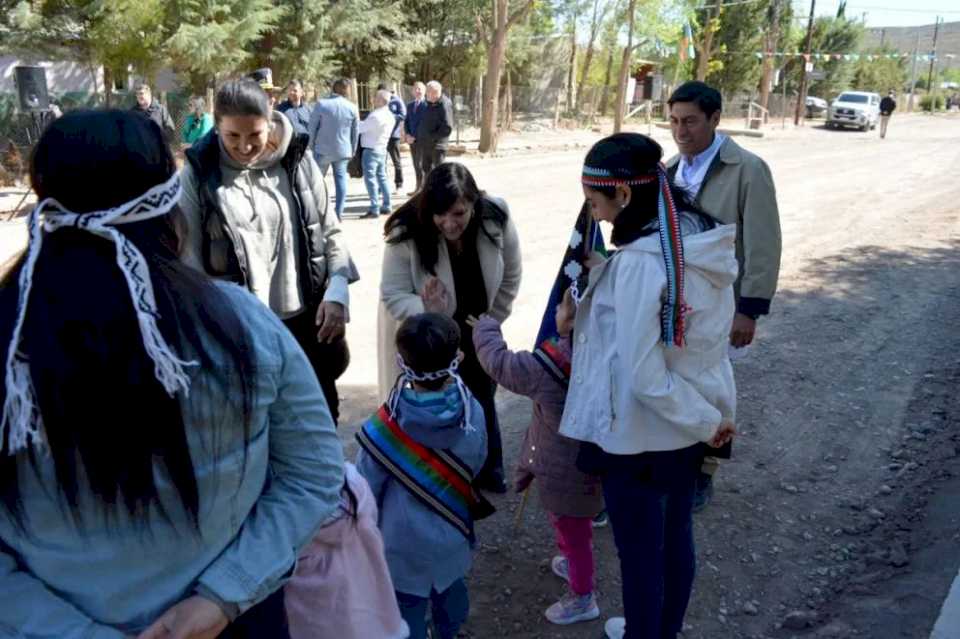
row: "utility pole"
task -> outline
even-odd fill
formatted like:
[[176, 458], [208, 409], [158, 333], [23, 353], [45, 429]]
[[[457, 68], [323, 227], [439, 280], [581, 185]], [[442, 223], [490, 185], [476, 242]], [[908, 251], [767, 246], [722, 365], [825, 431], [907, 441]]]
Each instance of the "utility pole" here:
[[[939, 26], [941, 19], [938, 15], [937, 18], [934, 33], [930, 64], [928, 73], [927, 90], [933, 98], [935, 102], [936, 89], [933, 84], [933, 73], [935, 64], [937, 49], [937, 42]], [[935, 106], [931, 109], [935, 111]]]
[[919, 54], [920, 34], [918, 30], [913, 56], [911, 73], [910, 96], [908, 106], [908, 112], [912, 112], [915, 99], [915, 89], [917, 77], [917, 58]]
[[811, 0], [811, 5], [806, 40], [805, 55], [801, 63], [801, 82], [795, 112], [795, 117], [794, 122], [795, 126], [799, 125], [802, 110], [805, 106], [805, 100], [807, 88], [807, 76], [806, 63], [810, 58], [812, 43], [812, 35], [814, 24], [815, 8], [816, 0]]

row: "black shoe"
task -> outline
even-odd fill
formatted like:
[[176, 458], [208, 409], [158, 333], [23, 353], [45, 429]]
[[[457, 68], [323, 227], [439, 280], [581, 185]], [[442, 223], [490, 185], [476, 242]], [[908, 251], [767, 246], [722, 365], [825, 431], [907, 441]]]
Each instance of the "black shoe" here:
[[699, 473], [696, 482], [692, 512], [699, 513], [706, 509], [712, 499], [713, 495], [712, 475], [705, 473]]
[[376, 219], [380, 216], [379, 215], [376, 211], [369, 211], [362, 216], [361, 215], [359, 219]]
[[600, 528], [605, 527], [609, 524], [609, 519], [606, 511], [604, 510], [597, 514], [592, 520], [592, 528]]

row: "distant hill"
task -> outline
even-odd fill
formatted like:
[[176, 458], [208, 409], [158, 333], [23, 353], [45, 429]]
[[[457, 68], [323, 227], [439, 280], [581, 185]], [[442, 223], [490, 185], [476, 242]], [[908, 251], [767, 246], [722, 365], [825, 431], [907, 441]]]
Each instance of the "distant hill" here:
[[[904, 53], [913, 52], [917, 45], [919, 34], [919, 52], [922, 54], [931, 52], [933, 40], [934, 24], [915, 27], [891, 27], [871, 28], [867, 29], [864, 45], [864, 49], [872, 49], [883, 45]], [[954, 65], [960, 66], [960, 22], [944, 22], [940, 27], [937, 42], [937, 51], [942, 54], [947, 53], [955, 54], [959, 57], [950, 62]]]

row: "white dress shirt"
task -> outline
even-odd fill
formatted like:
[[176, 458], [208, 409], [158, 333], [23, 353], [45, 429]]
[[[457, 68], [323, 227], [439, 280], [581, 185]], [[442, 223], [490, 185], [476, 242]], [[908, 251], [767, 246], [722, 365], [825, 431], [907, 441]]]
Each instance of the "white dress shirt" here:
[[362, 148], [371, 149], [379, 153], [386, 153], [386, 148], [393, 130], [396, 124], [396, 118], [386, 105], [372, 111], [368, 114], [367, 118], [360, 122], [359, 128], [360, 136], [360, 144]]
[[696, 199], [708, 170], [720, 148], [727, 138], [725, 134], [717, 133], [711, 145], [702, 152], [690, 158], [682, 154], [674, 180], [676, 185], [685, 191], [692, 200]]

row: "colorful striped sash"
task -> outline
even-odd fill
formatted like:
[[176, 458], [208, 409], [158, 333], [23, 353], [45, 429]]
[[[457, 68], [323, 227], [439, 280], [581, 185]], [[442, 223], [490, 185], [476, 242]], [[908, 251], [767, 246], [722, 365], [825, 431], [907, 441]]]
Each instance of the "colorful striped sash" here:
[[441, 450], [426, 447], [412, 439], [400, 426], [384, 404], [364, 425], [357, 435], [358, 442], [384, 469], [421, 502], [460, 531], [472, 544], [475, 540], [473, 521], [492, 514], [493, 506], [473, 489], [473, 475], [466, 465], [448, 450]]

